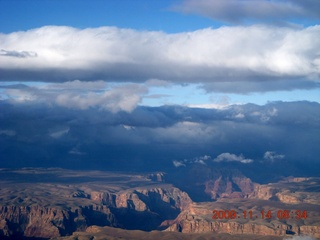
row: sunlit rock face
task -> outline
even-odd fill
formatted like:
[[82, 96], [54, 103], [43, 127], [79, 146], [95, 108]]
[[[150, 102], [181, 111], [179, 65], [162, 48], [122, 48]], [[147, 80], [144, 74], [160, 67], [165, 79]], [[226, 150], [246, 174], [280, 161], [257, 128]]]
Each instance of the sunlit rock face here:
[[[93, 225], [119, 227], [130, 229], [152, 230], [160, 228], [161, 223], [168, 219], [175, 219], [181, 211], [187, 209], [192, 202], [188, 194], [169, 184], [161, 184], [157, 181], [152, 181], [144, 175], [121, 174], [95, 171], [80, 172], [58, 169], [23, 169], [15, 171], [2, 171], [0, 174], [12, 176], [14, 184], [5, 181], [1, 182], [0, 219], [0, 236], [7, 237], [33, 237], [48, 238], [69, 235], [76, 231], [83, 231], [88, 227]], [[89, 176], [86, 183], [82, 182], [84, 176]], [[46, 179], [42, 178], [42, 174], [46, 174]], [[24, 176], [26, 180], [22, 180]]]
[[[217, 171], [210, 181], [206, 175], [199, 182], [205, 182], [207, 187], [201, 190], [206, 194], [210, 194], [212, 200], [205, 202], [193, 202], [188, 193], [168, 183], [168, 178], [163, 174], [136, 174], [95, 171], [78, 171], [59, 169], [32, 169], [0, 170], [0, 175], [10, 180], [0, 180], [1, 185], [0, 214], [0, 237], [7, 238], [39, 237], [44, 239], [71, 235], [76, 232], [83, 232], [87, 229], [97, 229], [93, 226], [106, 226], [132, 230], [176, 232], [190, 234], [197, 233], [201, 234], [208, 233], [221, 234], [225, 233], [234, 235], [241, 234], [261, 235], [279, 237], [287, 235], [301, 235], [306, 234], [318, 238], [320, 233], [319, 190], [320, 183], [319, 178], [287, 178], [276, 183], [262, 184], [253, 183], [251, 179], [233, 172], [228, 172], [228, 176], [221, 174]], [[237, 216], [233, 218], [225, 218], [213, 219], [213, 210], [225, 211], [233, 210], [237, 212]], [[284, 209], [290, 210], [290, 214], [295, 214], [297, 210], [308, 212], [299, 219], [295, 219], [296, 215], [291, 215], [287, 218], [279, 219], [278, 211], [283, 213]], [[272, 217], [261, 217], [261, 211], [268, 211], [272, 212]], [[245, 211], [247, 218], [242, 217]]]
[[84, 230], [89, 226], [90, 222], [99, 223], [111, 226], [116, 226], [116, 224], [114, 216], [106, 206], [90, 206], [74, 208], [70, 210], [56, 206], [57, 207], [48, 207], [36, 205], [24, 207], [22, 206], [2, 206], [0, 209], [0, 216], [4, 223], [1, 227], [3, 236], [20, 236], [29, 237], [48, 238], [71, 234], [74, 231]]
[[254, 190], [254, 184], [249, 178], [243, 177], [224, 177], [220, 176], [218, 179], [214, 180], [210, 180], [205, 182], [205, 192], [212, 197], [210, 198], [214, 200], [215, 200], [221, 197], [224, 198], [247, 198], [249, 194], [251, 194]]

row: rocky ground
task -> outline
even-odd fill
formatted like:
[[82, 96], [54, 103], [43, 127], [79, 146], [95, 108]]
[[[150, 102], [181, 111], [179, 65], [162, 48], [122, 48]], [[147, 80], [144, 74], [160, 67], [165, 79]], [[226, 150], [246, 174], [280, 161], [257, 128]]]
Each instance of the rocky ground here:
[[180, 240], [236, 240], [241, 239], [254, 240], [282, 240], [283, 237], [268, 236], [246, 235], [245, 236], [241, 235], [234, 234], [234, 235], [224, 233], [216, 234], [211, 232], [199, 233], [185, 233], [177, 232], [157, 231], [145, 232], [137, 230], [132, 230], [130, 231], [117, 228], [103, 227], [92, 226], [88, 228], [85, 232], [75, 232], [72, 236], [64, 237], [60, 237], [52, 239], [53, 240], [110, 240], [125, 240], [123, 239], [140, 240], [142, 239], [147, 240], [161, 239]]
[[[47, 239], [51, 238], [76, 239], [143, 239], [167, 239], [201, 239], [233, 239], [240, 234], [245, 234], [247, 239], [275, 239], [295, 235], [307, 235], [316, 238], [320, 238], [320, 199], [319, 192], [320, 180], [316, 178], [287, 178], [278, 183], [262, 185], [254, 183], [249, 179], [242, 176], [218, 176], [210, 180], [203, 178], [207, 194], [213, 200], [205, 202], [194, 202], [187, 193], [169, 183], [164, 173], [139, 174], [131, 173], [92, 171], [76, 171], [61, 169], [39, 169], [30, 168], [12, 170], [0, 169], [0, 237], [4, 239]], [[219, 217], [213, 219], [214, 211], [229, 211], [233, 210], [238, 214], [233, 218]], [[289, 215], [278, 217], [277, 212], [288, 210]], [[265, 211], [263, 219], [261, 212]], [[266, 215], [269, 210], [271, 215]]]

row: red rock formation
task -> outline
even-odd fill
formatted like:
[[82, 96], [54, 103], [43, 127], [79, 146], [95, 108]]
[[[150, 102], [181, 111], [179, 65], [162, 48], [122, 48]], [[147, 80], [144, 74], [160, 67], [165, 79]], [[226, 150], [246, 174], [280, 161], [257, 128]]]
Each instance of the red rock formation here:
[[256, 184], [254, 190], [250, 195], [249, 197], [263, 200], [269, 200], [275, 197], [276, 195], [276, 194], [281, 190], [270, 185], [262, 185]]
[[210, 198], [214, 200], [215, 200], [219, 198], [247, 198], [254, 190], [254, 184], [249, 178], [243, 177], [226, 177], [220, 176], [218, 179], [214, 180], [209, 180], [205, 182], [205, 192], [212, 197]]
[[305, 235], [312, 236], [318, 238], [320, 238], [320, 226], [301, 226], [299, 229], [300, 234]]
[[[34, 206], [4, 206], [0, 207], [0, 216], [1, 220], [0, 229], [0, 236], [9, 236], [14, 235], [19, 236], [32, 237], [47, 238], [70, 234], [74, 231], [79, 230], [85, 230], [88, 225], [88, 222], [94, 222], [97, 218], [93, 213], [97, 211], [103, 214], [105, 219], [106, 220], [112, 220], [113, 218], [112, 214], [107, 207], [102, 206], [102, 207], [97, 206], [81, 207], [75, 209], [69, 210], [57, 207], [45, 207], [36, 205]], [[105, 225], [114, 225], [114, 223], [108, 221], [104, 221]]]
[[96, 202], [102, 204], [106, 205], [109, 207], [134, 209], [132, 210], [141, 211], [151, 210], [159, 207], [163, 211], [163, 207], [167, 206], [171, 208], [182, 210], [187, 209], [192, 202], [187, 193], [183, 192], [177, 188], [168, 185], [168, 188], [156, 188], [144, 189], [146, 188], [138, 189], [126, 190], [121, 192], [112, 194], [107, 192], [97, 192], [95, 191], [90, 193], [91, 199]]
[[[92, 199], [92, 205], [75, 207], [71, 209], [67, 206], [63, 207], [54, 206], [50, 207], [38, 205], [24, 206], [0, 206], [0, 236], [16, 236], [33, 237], [48, 238], [68, 235], [75, 231], [84, 231], [89, 225], [110, 226], [121, 226], [128, 227], [130, 222], [134, 219], [141, 221], [141, 227], [145, 227], [145, 229], [154, 229], [158, 226], [166, 219], [174, 219], [182, 210], [187, 209], [190, 203], [192, 202], [188, 195], [178, 189], [169, 185], [165, 188], [135, 189], [122, 191], [117, 193], [101, 192], [94, 191], [90, 193], [72, 194], [76, 198], [82, 197]], [[150, 217], [155, 219], [148, 219]]]
[[171, 231], [187, 233], [198, 233], [211, 232], [218, 233], [241, 234], [252, 234], [259, 235], [280, 236], [284, 236], [289, 233], [293, 233], [297, 235], [306, 235], [318, 238], [320, 237], [320, 226], [292, 226], [288, 224], [282, 223], [274, 224], [276, 223], [263, 223], [251, 221], [240, 223], [242, 222], [236, 221], [219, 221], [209, 220], [190, 213], [190, 211], [183, 211], [175, 220], [170, 222], [171, 225], [165, 231]]

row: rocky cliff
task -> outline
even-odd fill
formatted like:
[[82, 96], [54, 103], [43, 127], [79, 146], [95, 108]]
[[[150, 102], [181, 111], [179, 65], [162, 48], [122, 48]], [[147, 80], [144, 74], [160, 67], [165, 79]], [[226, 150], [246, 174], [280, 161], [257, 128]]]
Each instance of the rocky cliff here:
[[289, 178], [284, 180], [277, 183], [271, 183], [262, 185], [258, 184], [254, 184], [254, 189], [248, 196], [248, 198], [255, 199], [270, 200], [275, 201], [279, 201], [283, 203], [294, 204], [308, 203], [311, 204], [320, 204], [320, 178]]
[[36, 205], [31, 206], [4, 206], [0, 207], [1, 229], [0, 236], [30, 237], [47, 238], [71, 234], [75, 231], [80, 231], [85, 229], [92, 224], [106, 225], [111, 226], [117, 226], [114, 216], [106, 206], [93, 205], [84, 207], [79, 207], [72, 209], [62, 208], [57, 206], [53, 207], [48, 207]]
[[203, 164], [192, 164], [185, 167], [179, 169], [173, 174], [168, 174], [166, 177], [167, 180], [172, 183], [180, 189], [187, 192], [194, 202], [200, 202], [216, 200], [220, 198], [247, 198], [254, 190], [254, 183], [250, 179], [245, 176], [239, 171], [235, 169], [217, 168], [213, 168]]
[[245, 198], [252, 194], [254, 190], [254, 184], [249, 178], [243, 177], [238, 177], [220, 176], [218, 179], [214, 180], [209, 180], [205, 182], [205, 191], [209, 196], [210, 194], [211, 199], [215, 200], [219, 198]]
[[211, 232], [218, 233], [241, 234], [269, 235], [278, 236], [282, 236], [286, 234], [286, 231], [291, 230], [291, 226], [280, 224], [277, 225], [253, 223], [253, 222], [242, 223], [235, 221], [229, 221], [225, 222], [219, 221], [214, 221], [207, 219], [199, 218], [195, 215], [184, 212], [177, 218], [175, 223], [168, 228], [167, 231], [176, 231], [186, 233], [192, 233]]
[[[92, 201], [92, 205], [71, 208], [67, 207], [51, 206], [49, 207], [40, 205], [24, 206], [12, 205], [0, 207], [0, 236], [12, 236], [37, 237], [46, 238], [69, 235], [76, 231], [82, 231], [91, 225], [121, 227], [128, 229], [152, 230], [158, 228], [163, 220], [176, 218], [181, 211], [187, 208], [191, 201], [187, 194], [174, 187], [169, 187], [165, 188], [157, 187], [157, 188], [129, 190], [112, 194], [108, 192], [99, 192], [95, 191], [85, 195], [85, 197], [89, 197]], [[76, 198], [79, 198], [79, 194], [76, 194]]]
[[131, 229], [150, 230], [157, 229], [164, 220], [171, 219], [175, 219], [181, 211], [187, 209], [192, 202], [187, 193], [183, 192], [177, 188], [170, 186], [165, 187], [147, 188], [140, 188], [129, 190], [118, 192], [120, 193], [113, 194], [105, 192], [91, 192], [91, 199], [95, 202], [109, 206], [118, 221], [119, 226], [126, 229]]
[[[269, 221], [264, 221], [260, 220], [256, 221], [249, 221], [241, 219], [227, 220], [220, 220], [216, 221], [211, 219], [202, 214], [199, 214], [199, 210], [194, 211], [192, 208], [192, 211], [188, 210], [182, 212], [175, 220], [168, 223], [168, 228], [164, 231], [169, 231], [187, 233], [203, 233], [207, 232], [218, 233], [241, 234], [266, 235], [271, 236], [301, 235], [311, 236], [316, 238], [320, 238], [320, 226], [318, 225], [300, 225], [296, 223], [290, 225], [288, 222], [276, 220], [275, 218]], [[206, 212], [208, 212], [208, 208]]]
[[100, 192], [94, 191], [90, 193], [89, 198], [94, 201], [110, 207], [117, 208], [125, 208], [140, 211], [157, 210], [164, 211], [166, 207], [170, 209], [184, 210], [192, 202], [187, 193], [183, 192], [177, 188], [173, 187], [169, 185], [165, 187], [147, 188], [140, 188], [129, 190], [118, 192], [120, 193]]
[[[294, 178], [277, 183], [261, 185], [253, 183], [250, 179], [232, 172], [221, 175], [208, 171], [206, 176], [199, 175], [198, 184], [205, 183], [205, 188], [199, 190], [211, 196], [214, 201], [193, 203], [188, 194], [170, 184], [163, 184], [165, 175], [161, 173], [154, 173], [147, 175], [140, 175], [104, 172], [80, 172], [57, 169], [23, 169], [12, 172], [8, 171], [0, 171], [0, 175], [6, 174], [5, 180], [0, 180], [0, 239], [14, 236], [17, 240], [26, 237], [35, 237], [46, 238], [70, 235], [76, 231], [83, 231], [92, 225], [117, 227], [129, 230], [139, 230], [150, 231], [154, 229], [187, 233], [200, 233], [209, 232], [235, 234], [254, 234], [259, 235], [282, 236], [289, 234], [306, 234], [316, 237], [320, 237], [319, 189], [320, 180], [315, 178], [299, 179]], [[217, 221], [211, 217], [213, 209], [228, 210], [235, 209], [240, 214], [244, 211], [254, 211], [254, 219], [221, 219]], [[276, 212], [283, 209], [289, 209], [293, 213], [297, 210], [304, 210], [308, 212], [308, 217], [296, 221], [292, 215], [289, 219], [276, 219]], [[258, 217], [262, 209], [273, 211], [273, 219], [262, 219]], [[192, 190], [197, 185], [192, 185]]]
[[[64, 176], [63, 183], [14, 183], [2, 182], [0, 190], [1, 197], [0, 202], [0, 237], [13, 237], [17, 238], [30, 237], [48, 238], [69, 235], [76, 231], [83, 231], [91, 225], [121, 227], [127, 229], [151, 230], [158, 229], [163, 221], [167, 219], [175, 219], [181, 211], [187, 209], [192, 202], [187, 193], [183, 192], [169, 184], [158, 183], [158, 178], [154, 182], [142, 175], [117, 175], [101, 173], [102, 181], [98, 181], [96, 175], [94, 181], [81, 184], [83, 176], [72, 176], [68, 183]], [[60, 179], [54, 178], [52, 182], [56, 182]], [[80, 178], [80, 184], [75, 180]]]
[[234, 235], [224, 233], [216, 234], [212, 232], [200, 233], [187, 233], [164, 231], [154, 231], [148, 232], [136, 230], [134, 231], [130, 231], [118, 228], [92, 226], [87, 228], [86, 232], [74, 232], [72, 236], [54, 238], [53, 240], [90, 240], [94, 239], [98, 240], [122, 240], [126, 239], [135, 240], [158, 240], [162, 239], [167, 240], [167, 239], [174, 240], [222, 240], [237, 240], [241, 239], [252, 240], [283, 240], [283, 237], [269, 236], [259, 236], [257, 239], [257, 235], [240, 235], [232, 234]]

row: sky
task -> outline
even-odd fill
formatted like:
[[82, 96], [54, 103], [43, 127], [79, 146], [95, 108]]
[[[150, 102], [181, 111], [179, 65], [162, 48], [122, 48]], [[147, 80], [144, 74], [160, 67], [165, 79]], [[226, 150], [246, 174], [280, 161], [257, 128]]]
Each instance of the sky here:
[[272, 173], [281, 175], [312, 172], [320, 172], [318, 161], [320, 140], [320, 2], [316, 0], [133, 0], [76, 0], [61, 1], [47, 0], [0, 0], [0, 160], [0, 167], [17, 166], [96, 166], [126, 166], [132, 169], [170, 167], [176, 169], [192, 164], [234, 164], [252, 174], [256, 173], [251, 166], [260, 167], [272, 167]]
[[[53, 99], [49, 92], [50, 84], [63, 84], [67, 82], [94, 82], [105, 81], [106, 85], [105, 92], [114, 89], [131, 87], [131, 92], [137, 99], [136, 105], [155, 106], [175, 104], [189, 106], [213, 107], [249, 103], [264, 104], [270, 101], [295, 101], [304, 100], [320, 102], [319, 78], [320, 64], [319, 54], [320, 44], [318, 40], [320, 33], [319, 21], [320, 3], [315, 0], [302, 1], [292, 0], [255, 1], [251, 0], [199, 0], [130, 1], [126, 0], [93, 1], [13, 0], [0, 0], [0, 8], [0, 64], [1, 98], [16, 101], [42, 101], [45, 95], [50, 95], [51, 101], [60, 102], [57, 98]], [[97, 94], [95, 90], [88, 89], [86, 94], [82, 93], [84, 99]], [[69, 98], [78, 92], [73, 89], [64, 88]], [[33, 88], [16, 89], [17, 83]], [[132, 91], [131, 85], [138, 91]]]

